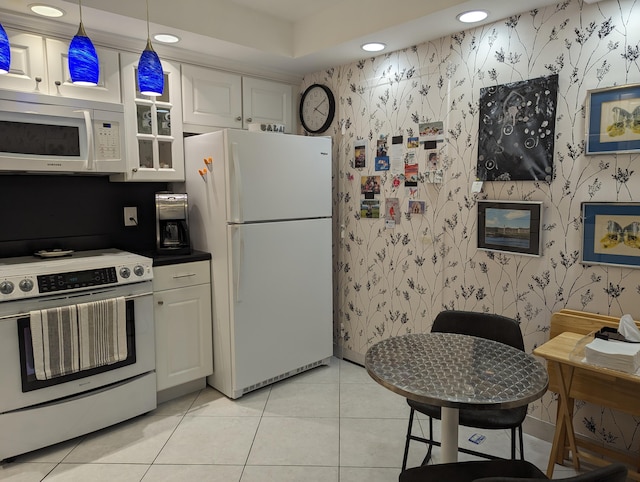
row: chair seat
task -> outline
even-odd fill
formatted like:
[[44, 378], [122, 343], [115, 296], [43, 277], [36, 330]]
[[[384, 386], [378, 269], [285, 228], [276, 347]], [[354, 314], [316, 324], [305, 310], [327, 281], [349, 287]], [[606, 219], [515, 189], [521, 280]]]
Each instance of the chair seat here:
[[[405, 470], [399, 475], [399, 482], [427, 482], [436, 481], [459, 482], [529, 482], [550, 480], [532, 463], [522, 460], [492, 460], [490, 461], [475, 461], [428, 465]], [[619, 463], [615, 463], [571, 477], [560, 479], [566, 482], [626, 482], [628, 471], [625, 465]]]
[[496, 476], [526, 478], [538, 480], [547, 480], [546, 476], [534, 465], [529, 462], [518, 460], [493, 460], [489, 461], [473, 461], [430, 465], [408, 469], [400, 474], [399, 482], [416, 482], [439, 481], [460, 482], [469, 482], [486, 477], [492, 477]]
[[[509, 429], [519, 427], [525, 418], [527, 413], [527, 406], [524, 406], [511, 409], [497, 409], [481, 410], [459, 409], [459, 425], [464, 426], [485, 429]], [[416, 411], [436, 419], [441, 419], [441, 407], [413, 401], [407, 399], [407, 403]]]

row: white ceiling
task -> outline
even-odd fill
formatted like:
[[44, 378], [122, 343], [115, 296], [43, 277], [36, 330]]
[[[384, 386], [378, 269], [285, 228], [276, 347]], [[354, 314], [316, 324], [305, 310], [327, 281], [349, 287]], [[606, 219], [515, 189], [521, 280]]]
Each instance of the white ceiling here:
[[[342, 0], [149, 0], [151, 33], [166, 32], [177, 34], [183, 40], [174, 48], [154, 42], [154, 47], [160, 55], [176, 59], [290, 80], [299, 79], [306, 74], [371, 56], [359, 48], [365, 41], [379, 41], [387, 44], [387, 51], [394, 51], [448, 35], [466, 29], [455, 17], [458, 13], [477, 8], [488, 10], [490, 15], [485, 24], [547, 5], [556, 4], [557, 0]], [[146, 39], [146, 8], [144, 0], [82, 0], [83, 22], [88, 35], [96, 44], [142, 50]], [[68, 13], [59, 19], [45, 21], [28, 10], [29, 0], [0, 0], [0, 20], [3, 24], [37, 32], [71, 36], [76, 32], [79, 19], [77, 0], [37, 0], [61, 8]]]

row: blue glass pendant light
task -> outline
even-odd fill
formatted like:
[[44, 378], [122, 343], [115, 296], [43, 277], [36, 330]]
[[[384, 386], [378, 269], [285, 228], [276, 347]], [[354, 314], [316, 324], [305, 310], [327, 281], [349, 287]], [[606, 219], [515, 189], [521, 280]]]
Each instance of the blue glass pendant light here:
[[80, 16], [80, 22], [78, 32], [73, 38], [70, 44], [68, 54], [68, 61], [70, 74], [72, 83], [82, 85], [89, 85], [93, 86], [97, 85], [99, 78], [99, 63], [97, 54], [93, 44], [86, 34], [82, 21], [82, 17], [81, 0], [79, 0]]
[[5, 74], [9, 72], [10, 66], [10, 56], [11, 58], [10, 46], [7, 34], [2, 25], [0, 23], [0, 74]]
[[142, 53], [138, 65], [138, 86], [142, 95], [151, 96], [158, 96], [162, 95], [164, 88], [164, 75], [162, 66], [159, 58], [157, 54], [153, 49], [150, 38], [149, 27], [149, 15], [148, 0], [146, 1], [147, 11], [147, 33], [148, 35], [146, 47]]

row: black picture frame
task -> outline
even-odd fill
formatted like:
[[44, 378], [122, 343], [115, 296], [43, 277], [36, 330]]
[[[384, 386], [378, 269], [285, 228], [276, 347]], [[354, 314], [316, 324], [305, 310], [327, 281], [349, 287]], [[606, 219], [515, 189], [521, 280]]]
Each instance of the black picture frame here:
[[582, 202], [581, 211], [583, 231], [582, 242], [582, 256], [581, 263], [587, 265], [608, 265], [635, 268], [640, 268], [640, 203], [606, 202]]
[[539, 201], [513, 201], [477, 200], [478, 213], [477, 246], [480, 250], [507, 252], [517, 254], [533, 256], [541, 256], [542, 238], [542, 209], [543, 203]]
[[589, 90], [587, 94], [586, 105], [586, 155], [626, 153], [635, 153], [640, 152], [640, 84], [629, 84], [627, 85]]

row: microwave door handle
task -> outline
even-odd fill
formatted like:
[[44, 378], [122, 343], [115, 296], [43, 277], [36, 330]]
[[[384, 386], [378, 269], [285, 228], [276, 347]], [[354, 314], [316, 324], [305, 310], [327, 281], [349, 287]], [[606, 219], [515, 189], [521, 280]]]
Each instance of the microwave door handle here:
[[86, 169], [89, 171], [93, 171], [95, 166], [94, 165], [94, 141], [91, 114], [92, 113], [88, 110], [75, 111], [78, 112], [82, 112], [84, 117], [86, 133], [87, 141], [87, 162]]

